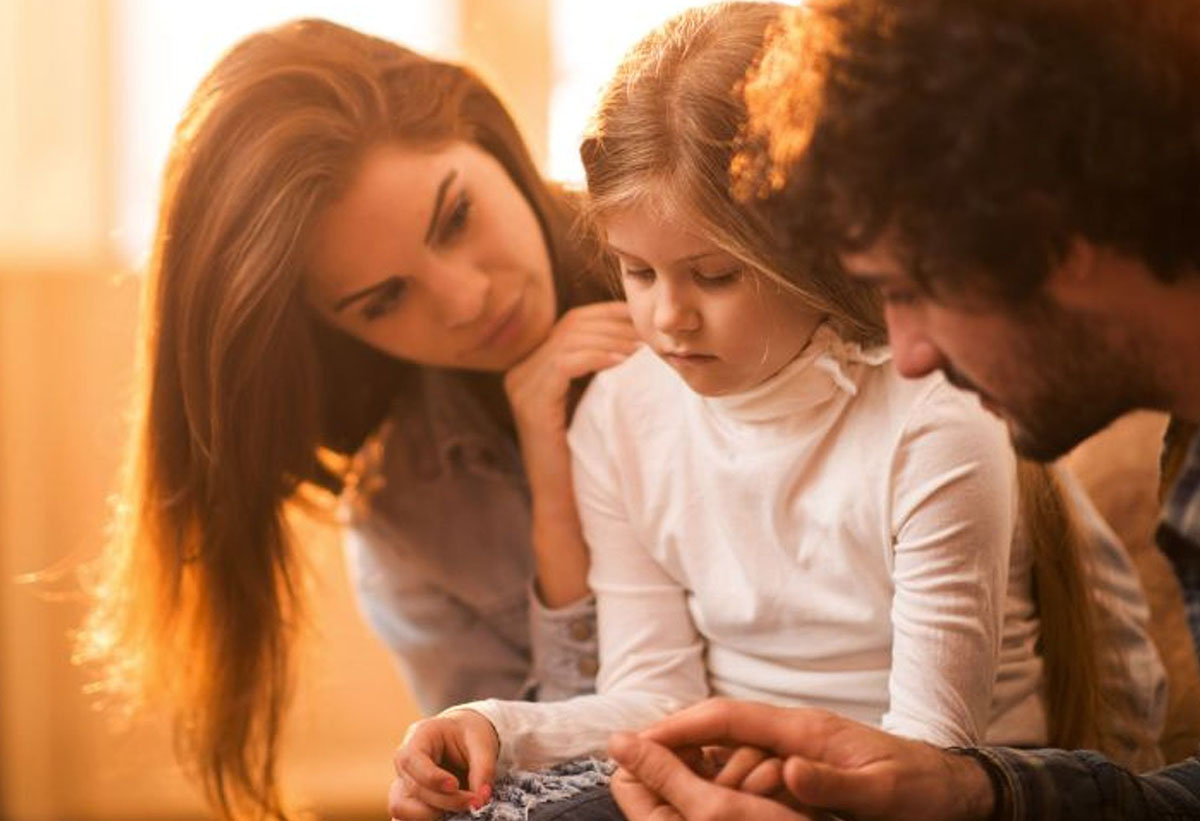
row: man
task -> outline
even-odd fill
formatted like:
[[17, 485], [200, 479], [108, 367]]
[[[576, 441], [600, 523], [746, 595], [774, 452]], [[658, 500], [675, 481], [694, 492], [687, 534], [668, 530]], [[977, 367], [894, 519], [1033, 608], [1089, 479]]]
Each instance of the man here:
[[[878, 285], [884, 297], [895, 363], [908, 376], [940, 370], [1006, 421], [1018, 451], [1033, 458], [1052, 460], [1126, 411], [1143, 406], [1173, 415], [1164, 460], [1164, 506], [1157, 541], [1180, 575], [1194, 632], [1200, 638], [1200, 264], [1200, 1], [1174, 0], [814, 0], [794, 13], [746, 91], [754, 122], [739, 167], [748, 189], [771, 189], [766, 206], [800, 251], [834, 241], [848, 274]], [[679, 714], [639, 735], [614, 737], [611, 751], [621, 765], [612, 788], [629, 818], [823, 818], [826, 811], [859, 819], [1200, 819], [1200, 757], [1138, 777], [1087, 751], [940, 750], [824, 713], [715, 700]], [[719, 786], [696, 777], [674, 753], [704, 744], [757, 746], [780, 760], [784, 803]]]

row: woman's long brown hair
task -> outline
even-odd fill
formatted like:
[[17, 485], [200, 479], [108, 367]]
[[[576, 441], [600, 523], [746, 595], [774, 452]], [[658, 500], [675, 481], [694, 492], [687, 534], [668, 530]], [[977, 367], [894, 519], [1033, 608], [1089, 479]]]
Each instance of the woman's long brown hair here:
[[178, 127], [164, 178], [158, 226], [144, 292], [139, 398], [123, 493], [109, 546], [92, 579], [96, 601], [81, 634], [77, 658], [98, 665], [105, 690], [134, 700], [165, 699], [175, 717], [179, 752], [222, 818], [287, 818], [277, 779], [277, 745], [292, 681], [290, 650], [303, 607], [297, 560], [285, 519], [286, 504], [313, 483], [337, 489], [337, 479], [316, 457], [320, 447], [351, 454], [379, 422], [410, 368], [316, 322], [301, 295], [306, 239], [316, 216], [350, 184], [366, 150], [386, 142], [427, 148], [460, 139], [479, 145], [497, 158], [538, 214], [557, 274], [577, 253], [564, 203], [542, 182], [512, 120], [493, 93], [469, 71], [327, 22], [308, 19], [255, 34], [232, 49], [201, 83]]
[[[875, 291], [848, 278], [829, 244], [782, 200], [764, 204], [738, 201], [736, 193], [762, 190], [761, 181], [741, 179], [737, 168], [766, 169], [762, 161], [737, 163], [748, 113], [741, 86], [785, 6], [776, 4], [733, 2], [695, 8], [677, 15], [634, 47], [609, 83], [581, 148], [593, 217], [639, 202], [665, 206], [687, 216], [725, 250], [793, 289], [827, 315], [842, 337], [869, 345], [880, 343], [887, 337], [883, 313]], [[1022, 537], [1029, 543], [1040, 626], [1040, 651], [1044, 657], [1049, 740], [1055, 746], [1075, 748], [1099, 741], [1099, 679], [1094, 608], [1084, 580], [1082, 539], [1062, 490], [1047, 467], [1022, 461], [1018, 469]], [[792, 225], [805, 222], [804, 242], [795, 242]]]

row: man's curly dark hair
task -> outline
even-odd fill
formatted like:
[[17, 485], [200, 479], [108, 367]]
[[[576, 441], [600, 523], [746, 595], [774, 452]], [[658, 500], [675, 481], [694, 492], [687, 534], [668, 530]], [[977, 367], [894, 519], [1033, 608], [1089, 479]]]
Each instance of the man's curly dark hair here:
[[800, 254], [833, 242], [841, 250], [863, 249], [884, 238], [919, 284], [934, 293], [979, 292], [1012, 304], [1031, 297], [1077, 237], [1144, 260], [1155, 276], [1167, 282], [1200, 272], [1200, 0], [813, 0], [788, 15], [745, 89], [751, 118], [734, 168], [743, 194], [763, 196], [762, 206]]

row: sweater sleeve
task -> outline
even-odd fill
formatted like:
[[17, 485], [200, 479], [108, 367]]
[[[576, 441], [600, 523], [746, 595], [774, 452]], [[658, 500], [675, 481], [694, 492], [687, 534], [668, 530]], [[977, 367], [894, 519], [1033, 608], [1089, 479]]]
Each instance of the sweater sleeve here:
[[964, 750], [985, 765], [997, 790], [994, 817], [997, 821], [1065, 821], [1069, 819], [1120, 819], [1124, 821], [1167, 821], [1171, 819], [1192, 819], [1200, 817], [1200, 758], [1194, 757], [1154, 772], [1138, 775], [1131, 773], [1092, 751], [1026, 750], [993, 747]]
[[942, 745], [971, 744], [983, 738], [987, 726], [1001, 640], [1012, 542], [1016, 525], [1016, 463], [1003, 426], [979, 409], [974, 400], [939, 382], [914, 408], [896, 448], [891, 474], [892, 573], [895, 590], [892, 608], [893, 658], [889, 681], [889, 708], [882, 720], [883, 729]]
[[609, 736], [617, 730], [636, 730], [709, 694], [703, 658], [704, 646], [691, 618], [685, 586], [668, 575], [640, 541], [621, 491], [618, 470], [606, 446], [606, 439], [622, 435], [606, 410], [605, 394], [597, 380], [577, 412], [571, 432], [575, 489], [585, 536], [592, 557], [589, 581], [597, 600], [600, 661], [596, 695], [580, 696], [563, 702], [537, 704], [489, 700], [466, 705], [490, 718], [501, 740], [500, 769], [533, 769], [580, 756], [604, 754]]

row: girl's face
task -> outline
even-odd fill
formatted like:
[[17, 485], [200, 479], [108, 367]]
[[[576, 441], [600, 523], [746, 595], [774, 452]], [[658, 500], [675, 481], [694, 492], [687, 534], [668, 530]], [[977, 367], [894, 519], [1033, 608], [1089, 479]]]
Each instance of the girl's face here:
[[345, 332], [393, 356], [425, 365], [498, 372], [513, 366], [548, 336], [555, 319], [555, 291], [546, 241], [532, 208], [496, 159], [473, 144], [460, 142], [427, 150], [391, 145], [370, 150], [349, 190], [318, 217], [309, 251], [307, 298], [323, 318]]
[[796, 358], [823, 317], [790, 292], [703, 237], [687, 230], [685, 217], [662, 217], [655, 209], [643, 206], [624, 209], [604, 221], [609, 245], [620, 261], [622, 280], [637, 334], [700, 395], [715, 396], [740, 392], [761, 383]]

